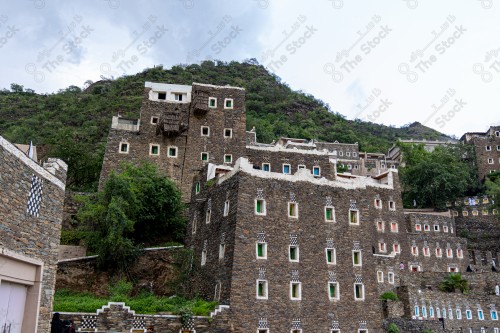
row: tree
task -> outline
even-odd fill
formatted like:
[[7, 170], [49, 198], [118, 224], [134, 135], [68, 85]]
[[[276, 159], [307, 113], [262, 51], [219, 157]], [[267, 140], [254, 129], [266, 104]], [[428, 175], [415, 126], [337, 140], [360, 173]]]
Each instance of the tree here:
[[403, 202], [406, 207], [411, 207], [415, 201], [418, 207], [433, 208], [443, 211], [446, 207], [446, 202], [451, 202], [462, 197], [468, 193], [474, 193], [479, 187], [477, 172], [474, 166], [473, 154], [469, 146], [459, 145], [438, 146], [431, 152], [425, 150], [423, 145], [409, 145], [399, 143], [403, 156], [404, 167], [400, 168], [400, 173], [403, 192]]
[[458, 289], [459, 290], [463, 293], [468, 292], [469, 288], [468, 281], [462, 277], [460, 273], [450, 273], [449, 275], [445, 277], [441, 283], [439, 285], [439, 289], [440, 291], [449, 292], [453, 292]]
[[12, 83], [10, 87], [11, 87], [11, 91], [14, 93], [22, 93], [24, 90], [24, 86], [14, 83]]
[[78, 219], [93, 227], [93, 236], [87, 241], [90, 248], [98, 254], [98, 263], [101, 268], [116, 268], [125, 273], [129, 266], [138, 255], [142, 242], [154, 240], [158, 235], [169, 234], [174, 238], [178, 239], [184, 234], [185, 220], [182, 216], [183, 206], [181, 199], [180, 192], [172, 181], [168, 178], [159, 174], [155, 165], [144, 163], [138, 167], [127, 164], [122, 165], [122, 173], [112, 172], [105, 185], [103, 191], [98, 193], [93, 197], [84, 199], [84, 204], [78, 213]]
[[496, 173], [489, 174], [486, 178], [485, 182], [486, 192], [489, 196], [496, 199], [494, 205], [493, 203], [493, 207], [500, 211], [500, 204], [500, 172], [494, 172]]

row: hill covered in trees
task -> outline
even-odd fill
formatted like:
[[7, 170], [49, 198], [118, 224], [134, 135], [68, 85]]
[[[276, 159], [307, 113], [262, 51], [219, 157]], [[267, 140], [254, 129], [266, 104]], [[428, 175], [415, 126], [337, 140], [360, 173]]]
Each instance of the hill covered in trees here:
[[385, 152], [399, 138], [407, 139], [411, 138], [432, 140], [449, 138], [441, 133], [417, 123], [398, 128], [357, 120], [351, 121], [322, 101], [301, 92], [292, 89], [254, 60], [249, 60], [242, 63], [236, 62], [229, 63], [206, 61], [200, 64], [174, 66], [168, 70], [161, 67], [150, 68], [136, 74], [115, 79], [107, 79], [94, 83], [88, 81], [84, 90], [74, 85], [52, 94], [38, 94], [17, 84], [12, 84], [10, 89], [0, 90], [0, 135], [14, 143], [32, 143], [47, 150], [49, 155], [61, 157], [69, 164], [68, 187], [75, 190], [94, 190], [99, 177], [107, 134], [110, 127], [112, 115], [120, 114], [127, 117], [138, 117], [145, 81], [172, 83], [189, 85], [194, 82], [245, 87], [246, 91], [247, 129], [256, 127], [259, 142], [269, 142], [281, 136], [293, 137], [350, 143], [359, 142], [360, 151]]

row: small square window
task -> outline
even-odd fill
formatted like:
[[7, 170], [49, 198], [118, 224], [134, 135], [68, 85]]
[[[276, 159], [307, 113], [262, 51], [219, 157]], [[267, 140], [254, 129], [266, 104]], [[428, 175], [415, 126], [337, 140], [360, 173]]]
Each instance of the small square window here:
[[354, 286], [354, 296], [355, 300], [364, 300], [364, 285], [361, 283], [355, 283]]
[[419, 224], [415, 224], [415, 230], [417, 231], [421, 231], [421, 225]]
[[225, 251], [225, 244], [220, 244], [219, 249], [219, 260], [223, 260], [224, 259]]
[[486, 148], [486, 151], [491, 151], [491, 146], [488, 145], [484, 148]]
[[168, 157], [171, 157], [176, 158], [177, 156], [177, 151], [178, 153], [177, 147], [170, 146], [169, 148], [168, 146]]
[[375, 198], [374, 203], [375, 208], [380, 209], [382, 209], [382, 200], [378, 199], [376, 199]]
[[225, 154], [224, 157], [224, 163], [232, 163], [232, 155], [230, 154]]
[[232, 129], [230, 128], [225, 128], [224, 131], [224, 138], [232, 138]]
[[299, 282], [291, 282], [290, 285], [290, 299], [293, 300], [300, 300], [301, 298], [301, 283]]
[[495, 131], [495, 133], [496, 137], [500, 137], [500, 131]]
[[174, 97], [174, 100], [177, 101], [182, 101], [183, 99], [183, 94], [181, 93], [173, 93]]
[[361, 251], [356, 251], [358, 250], [354, 251], [353, 250], [352, 255], [353, 265], [356, 266], [362, 266], [362, 256]]
[[388, 275], [388, 281], [390, 284], [394, 284], [394, 274], [393, 272], [389, 272]]
[[494, 160], [492, 158], [488, 158], [488, 164], [494, 164]]
[[209, 97], [209, 99], [208, 103], [210, 108], [216, 108], [217, 106], [217, 99], [214, 97]]
[[440, 230], [440, 229], [439, 225], [434, 225], [434, 230], [435, 232], [439, 232]]
[[155, 125], [158, 124], [159, 118], [160, 117], [154, 116], [152, 117], [151, 118], [151, 124]]
[[462, 314], [460, 309], [456, 309], [456, 319], [461, 320], [462, 318]]
[[351, 153], [350, 152], [346, 152], [346, 156], [349, 157], [350, 157]]
[[258, 215], [266, 215], [266, 201], [263, 199], [255, 199], [255, 214]]
[[283, 169], [282, 167], [283, 173], [284, 174], [290, 174], [291, 172], [291, 168], [290, 164], [283, 164]]
[[330, 207], [329, 206], [325, 207], [325, 221], [328, 222], [335, 222], [335, 211], [334, 207]]
[[424, 224], [424, 231], [430, 231], [430, 226], [428, 224]]
[[483, 203], [484, 204], [488, 204], [489, 202], [489, 198], [485, 197], [485, 199], [484, 197], [482, 201]]
[[343, 151], [339, 151], [339, 156], [343, 156]]
[[318, 177], [320, 177], [321, 173], [320, 171], [320, 167], [318, 166], [314, 166], [313, 169], [313, 176]]
[[332, 300], [338, 300], [339, 298], [339, 287], [338, 282], [329, 282], [328, 285], [328, 289], [329, 299]]
[[268, 284], [266, 280], [257, 280], [256, 287], [256, 295], [257, 299], [267, 299], [268, 297]]
[[157, 156], [159, 155], [160, 147], [159, 145], [155, 144], [150, 144], [150, 155]]
[[195, 189], [195, 193], [198, 194], [200, 193], [201, 189], [201, 185], [199, 181], [197, 183], [196, 181]]
[[226, 98], [224, 102], [224, 108], [227, 109], [233, 109], [233, 99], [227, 98]]
[[382, 232], [384, 232], [384, 222], [382, 221], [377, 221], [376, 225], [377, 227], [377, 231]]
[[418, 247], [416, 246], [412, 246], [411, 251], [412, 251], [412, 255], [417, 256], [418, 256], [419, 252]]
[[326, 258], [327, 264], [335, 265], [336, 263], [336, 252], [334, 248], [326, 248]]
[[389, 201], [389, 210], [391, 211], [395, 211], [396, 209], [395, 202], [393, 201]]
[[449, 230], [448, 226], [443, 226], [443, 231], [444, 233], [448, 233], [449, 231]]
[[262, 170], [268, 172], [270, 172], [270, 163], [263, 163], [262, 166]]
[[126, 154], [128, 154], [129, 150], [129, 144], [125, 142], [121, 142], [119, 146], [119, 153]]
[[229, 200], [226, 200], [224, 204], [224, 207], [223, 216], [228, 216], [230, 207], [230, 203]]
[[257, 333], [269, 333], [269, 329], [258, 329]]
[[391, 222], [391, 232], [397, 233], [399, 231], [398, 224], [397, 222]]
[[158, 100], [166, 100], [166, 92], [158, 92]]
[[259, 242], [257, 243], [256, 244], [256, 255], [257, 259], [267, 259], [267, 243], [263, 242]]
[[349, 222], [350, 224], [359, 225], [359, 211], [357, 210], [350, 209], [349, 212]]
[[289, 248], [289, 260], [292, 262], [298, 262], [299, 260], [299, 247], [297, 246], [290, 245]]
[[487, 216], [485, 215], [489, 215], [488, 209], [487, 211], [486, 209], [482, 211], [482, 215]]
[[298, 166], [298, 170], [305, 169], [306, 169], [306, 166], [302, 164], [299, 164]]
[[435, 253], [436, 251], [436, 257], [440, 258], [441, 256], [442, 258], [442, 252], [441, 248], [436, 248]]
[[401, 253], [401, 249], [399, 244], [393, 244], [393, 251], [397, 254]]
[[294, 218], [298, 218], [298, 205], [297, 203], [289, 202], [288, 205], [288, 217]]
[[201, 126], [201, 136], [206, 136], [206, 137], [210, 136], [210, 128], [207, 126]]
[[478, 216], [479, 214], [480, 213], [476, 210], [473, 210], [472, 213], [473, 216]]
[[379, 283], [383, 283], [384, 281], [384, 273], [381, 271], [377, 271], [377, 282]]
[[209, 158], [209, 154], [206, 152], [202, 152], [201, 155], [201, 160], [205, 162], [207, 162]]
[[387, 250], [386, 243], [384, 242], [379, 242], [379, 252], [387, 252]]
[[462, 214], [464, 216], [468, 216], [468, 211], [463, 211]]
[[500, 151], [500, 145], [497, 145], [496, 149], [498, 150], [496, 151]]

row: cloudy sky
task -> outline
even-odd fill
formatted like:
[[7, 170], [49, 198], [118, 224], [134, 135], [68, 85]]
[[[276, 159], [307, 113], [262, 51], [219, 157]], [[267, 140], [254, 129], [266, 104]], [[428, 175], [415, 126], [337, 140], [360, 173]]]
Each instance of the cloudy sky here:
[[398, 126], [417, 121], [448, 134], [460, 136], [467, 131], [484, 131], [491, 125], [500, 125], [500, 0], [316, 0], [312, 1], [286, 0], [167, 0], [159, 1], [94, 0], [84, 1], [24, 0], [14, 1], [0, 0], [0, 88], [9, 88], [11, 83], [19, 83], [40, 93], [53, 92], [71, 85], [83, 86], [86, 80], [96, 81], [103, 75], [107, 77], [134, 73], [158, 64], [168, 67], [176, 64], [197, 63], [206, 59], [217, 59], [227, 61], [255, 58], [295, 90], [301, 90], [327, 102], [331, 108], [347, 117]]

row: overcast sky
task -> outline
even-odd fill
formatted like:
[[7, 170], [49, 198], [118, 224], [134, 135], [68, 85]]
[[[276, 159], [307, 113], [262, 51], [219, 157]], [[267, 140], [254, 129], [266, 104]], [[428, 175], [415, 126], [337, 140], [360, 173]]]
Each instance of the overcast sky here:
[[468, 131], [484, 131], [491, 125], [500, 125], [500, 0], [316, 0], [312, 1], [284, 0], [248, 0], [218, 1], [186, 0], [142, 1], [108, 0], [80, 1], [28, 0], [9, 1], [0, 0], [0, 88], [9, 88], [14, 81], [38, 92], [53, 92], [71, 85], [83, 86], [86, 80], [96, 81], [103, 75], [108, 77], [134, 73], [161, 63], [166, 67], [182, 63], [198, 63], [206, 58], [228, 61], [255, 58], [295, 90], [301, 90], [327, 102], [332, 109], [351, 119], [358, 118], [368, 121], [398, 126], [417, 121], [447, 134], [459, 136]]

